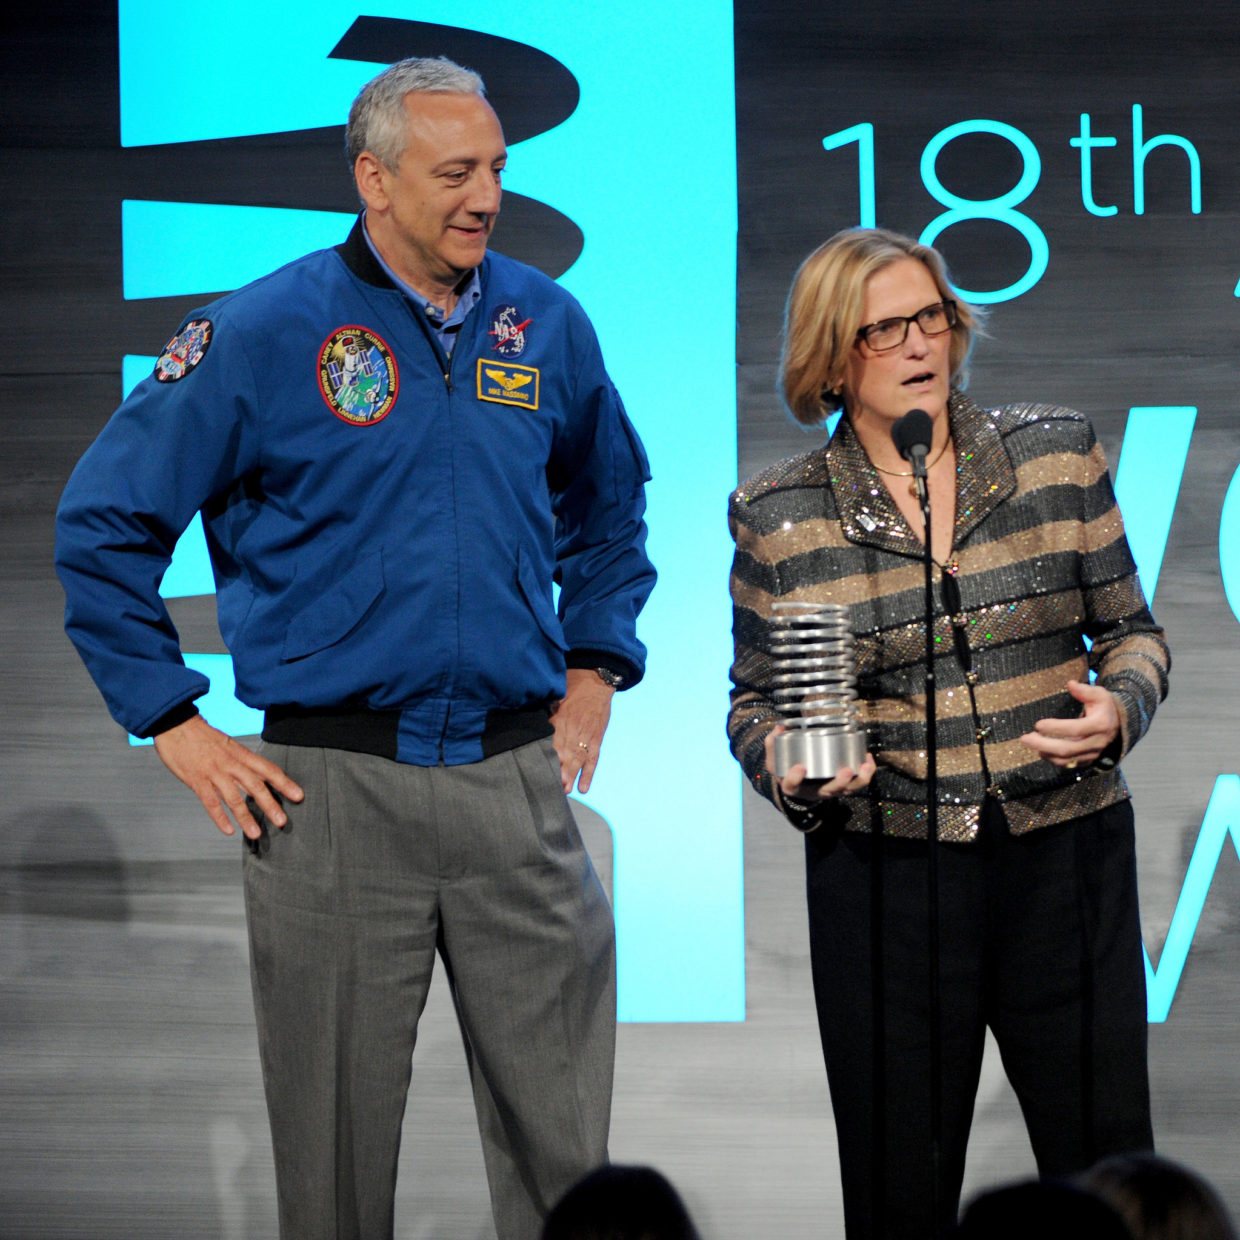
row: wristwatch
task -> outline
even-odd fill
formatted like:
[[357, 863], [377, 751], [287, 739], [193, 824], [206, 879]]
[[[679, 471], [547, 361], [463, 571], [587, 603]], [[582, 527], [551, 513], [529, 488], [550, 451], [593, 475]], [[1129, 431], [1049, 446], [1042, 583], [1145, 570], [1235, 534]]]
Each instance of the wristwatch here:
[[606, 684], [614, 689], [618, 689], [623, 683], [624, 679], [623, 675], [609, 668], [603, 667], [595, 667], [594, 670], [601, 680]]

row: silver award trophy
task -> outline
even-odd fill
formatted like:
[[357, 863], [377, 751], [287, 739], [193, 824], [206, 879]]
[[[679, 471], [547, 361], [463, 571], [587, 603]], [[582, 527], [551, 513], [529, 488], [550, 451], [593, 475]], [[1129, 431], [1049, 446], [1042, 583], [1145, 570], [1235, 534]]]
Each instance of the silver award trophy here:
[[772, 695], [783, 717], [785, 731], [774, 740], [775, 775], [782, 777], [796, 764], [805, 765], [808, 780], [826, 780], [846, 766], [856, 771], [866, 758], [866, 735], [858, 717], [854, 640], [848, 625], [848, 607], [835, 603], [774, 602], [769, 634], [775, 688]]

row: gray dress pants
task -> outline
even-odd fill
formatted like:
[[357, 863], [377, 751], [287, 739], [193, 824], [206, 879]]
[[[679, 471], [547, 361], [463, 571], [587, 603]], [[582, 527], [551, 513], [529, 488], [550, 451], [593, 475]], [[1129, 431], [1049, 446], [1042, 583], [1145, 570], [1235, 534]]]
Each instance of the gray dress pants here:
[[336, 749], [264, 745], [262, 752], [286, 770], [306, 791], [302, 805], [287, 804], [289, 823], [246, 850], [244, 872], [257, 1026], [274, 1147], [282, 1238], [286, 1240], [385, 1240], [392, 1235], [397, 1156], [417, 1028], [437, 951], [447, 971], [466, 1050], [499, 1240], [536, 1240], [544, 1214], [576, 1179], [606, 1160], [615, 1041], [615, 958], [612, 914], [569, 811], [549, 738], [465, 766], [418, 767]]

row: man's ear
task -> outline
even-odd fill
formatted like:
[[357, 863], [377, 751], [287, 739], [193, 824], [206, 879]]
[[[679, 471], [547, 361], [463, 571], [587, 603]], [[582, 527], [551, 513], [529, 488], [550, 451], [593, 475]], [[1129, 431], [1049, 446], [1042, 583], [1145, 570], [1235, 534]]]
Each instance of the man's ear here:
[[385, 175], [388, 171], [379, 159], [369, 151], [363, 151], [357, 158], [354, 168], [355, 182], [359, 196], [368, 208], [378, 211], [384, 210], [388, 203], [388, 198], [385, 187]]

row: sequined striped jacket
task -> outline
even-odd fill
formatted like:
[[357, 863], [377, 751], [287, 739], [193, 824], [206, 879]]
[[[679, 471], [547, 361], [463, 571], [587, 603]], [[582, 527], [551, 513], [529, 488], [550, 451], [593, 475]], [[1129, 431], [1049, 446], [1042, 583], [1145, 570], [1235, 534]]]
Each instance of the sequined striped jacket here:
[[[959, 611], [944, 612], [944, 591], [936, 587], [938, 838], [962, 843], [975, 838], [984, 794], [998, 798], [1013, 832], [1020, 833], [1095, 811], [1130, 795], [1120, 771], [1110, 761], [1072, 772], [1041, 760], [1018, 739], [1041, 718], [1081, 713], [1065, 684], [1095, 671], [1098, 683], [1116, 695], [1121, 712], [1120, 756], [1144, 734], [1167, 686], [1170, 651], [1143, 598], [1104, 458], [1088, 419], [1066, 408], [1022, 403], [985, 411], [959, 392], [951, 395], [949, 413], [958, 462], [952, 573], [959, 590]], [[777, 721], [767, 635], [772, 603], [780, 599], [846, 603], [856, 640], [859, 710], [879, 770], [867, 790], [822, 806], [848, 829], [925, 837], [924, 571], [921, 545], [897, 509], [845, 417], [827, 446], [782, 462], [751, 478], [730, 497], [729, 521], [736, 548], [732, 576], [735, 654], [729, 732], [733, 752], [757, 790], [779, 804], [764, 764], [764, 738]], [[800, 827], [816, 825], [790, 808], [787, 815]]]

